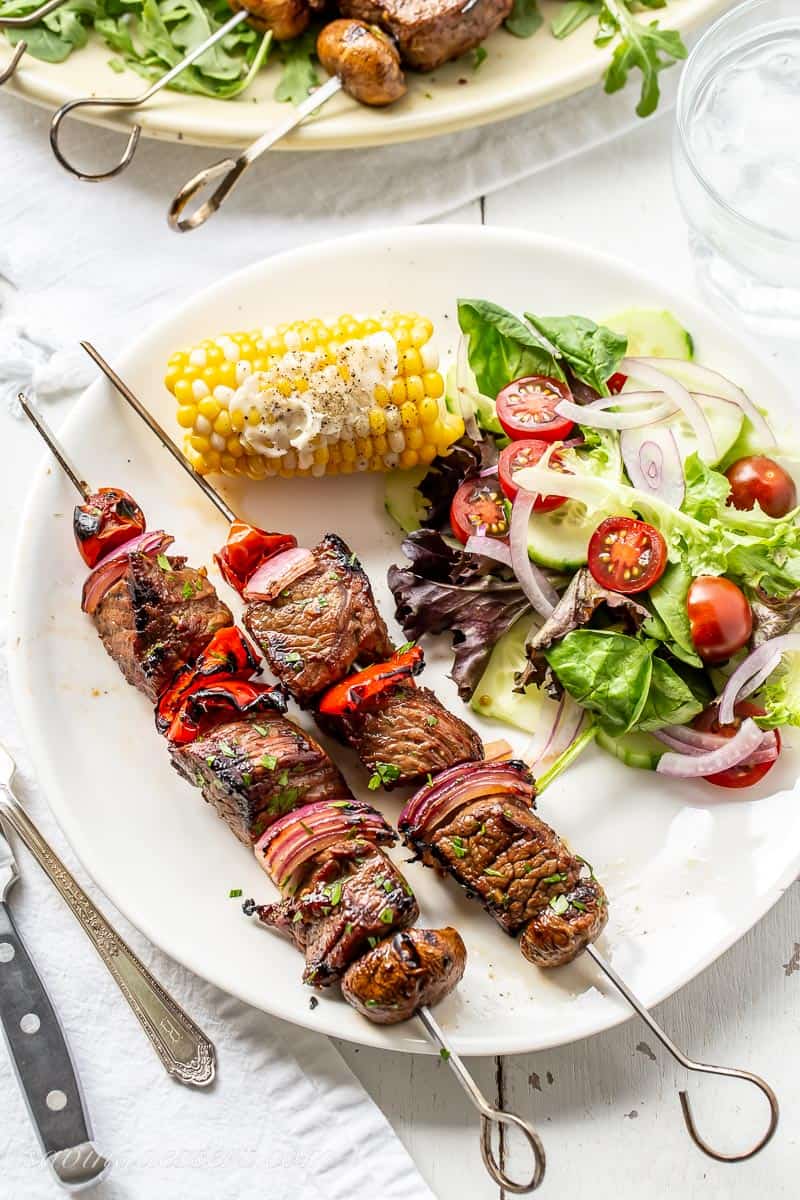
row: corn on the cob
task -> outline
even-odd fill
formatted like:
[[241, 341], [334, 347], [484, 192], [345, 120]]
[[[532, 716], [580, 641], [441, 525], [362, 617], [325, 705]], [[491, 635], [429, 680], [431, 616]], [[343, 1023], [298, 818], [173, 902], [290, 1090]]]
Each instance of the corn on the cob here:
[[431, 321], [415, 313], [361, 317], [346, 315], [330, 320], [311, 319], [254, 331], [226, 334], [171, 356], [164, 382], [178, 400], [177, 421], [185, 431], [185, 455], [200, 473], [219, 472], [256, 479], [402, 469], [428, 463], [464, 434], [462, 417], [447, 411]]

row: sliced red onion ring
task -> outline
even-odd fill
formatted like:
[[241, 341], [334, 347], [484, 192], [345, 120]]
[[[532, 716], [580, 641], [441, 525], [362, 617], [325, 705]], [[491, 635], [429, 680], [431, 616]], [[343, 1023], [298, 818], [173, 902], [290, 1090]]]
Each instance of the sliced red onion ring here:
[[462, 333], [459, 342], [456, 361], [456, 383], [457, 399], [467, 435], [474, 441], [481, 441], [484, 435], [479, 426], [475, 417], [476, 407], [476, 399], [479, 394], [476, 380], [469, 363], [468, 348], [469, 344], [468, 337]]
[[665, 426], [651, 429], [627, 429], [620, 434], [620, 448], [627, 473], [635, 487], [646, 494], [654, 495], [676, 509], [680, 508], [685, 495], [685, 481], [682, 460], [674, 432]]
[[746, 718], [735, 735], [725, 740], [725, 744], [713, 750], [699, 754], [667, 752], [661, 756], [656, 768], [657, 772], [679, 778], [699, 778], [715, 774], [741, 764], [757, 751], [762, 750], [763, 733], [751, 718]]
[[497, 464], [487, 467], [478, 472], [478, 478], [484, 478], [494, 476], [496, 476], [498, 472], [498, 467]]
[[522, 590], [536, 612], [545, 618], [550, 615], [558, 601], [558, 594], [543, 574], [531, 561], [528, 554], [528, 528], [536, 496], [521, 489], [513, 503], [509, 540], [512, 566]]
[[[662, 403], [653, 405], [648, 409], [637, 409], [620, 412], [611, 412], [597, 407], [580, 405], [568, 400], [560, 400], [554, 410], [560, 415], [584, 426], [611, 430], [622, 430], [639, 427], [668, 417], [675, 412], [675, 403], [666, 398]], [[609, 398], [614, 402], [619, 402], [620, 396]]]
[[800, 652], [800, 633], [789, 633], [766, 641], [747, 657], [730, 676], [720, 697], [719, 704], [719, 719], [721, 724], [730, 724], [734, 719], [734, 709], [737, 701], [745, 698], [758, 689], [779, 664], [783, 654], [789, 652]]
[[718, 456], [711, 428], [701, 406], [684, 385], [670, 375], [664, 373], [656, 364], [662, 364], [660, 359], [626, 358], [621, 361], [619, 369], [630, 377], [664, 392], [685, 414], [697, 438], [701, 458], [707, 462], [715, 462]]
[[362, 838], [373, 845], [394, 843], [396, 835], [381, 814], [369, 804], [354, 800], [317, 801], [290, 812], [270, 826], [254, 847], [255, 856], [281, 891], [290, 894], [297, 888], [300, 868], [310, 859], [335, 842], [345, 838]]
[[466, 552], [494, 560], [510, 568], [512, 567], [511, 552], [508, 544], [495, 538], [477, 535], [473, 535], [468, 538], [465, 548]]
[[313, 553], [308, 549], [296, 546], [281, 552], [265, 560], [257, 569], [244, 587], [242, 594], [245, 601], [260, 600], [271, 601], [286, 587], [313, 569], [316, 563]]
[[[664, 392], [656, 390], [647, 390], [645, 391], [632, 391], [616, 393], [593, 400], [587, 407], [591, 410], [607, 410], [613, 408], [638, 408], [644, 414], [655, 405], [660, 404], [669, 399]], [[677, 411], [675, 404], [670, 399], [669, 403], [671, 412]]]
[[559, 702], [555, 717], [545, 744], [530, 764], [532, 769], [549, 760], [556, 758], [569, 747], [578, 735], [586, 717], [586, 711], [564, 691]]
[[533, 782], [529, 768], [523, 763], [512, 760], [463, 763], [439, 773], [433, 781], [419, 789], [403, 808], [398, 819], [398, 828], [405, 835], [426, 837], [452, 814], [477, 799], [487, 796], [516, 796], [529, 805], [533, 802]]
[[636, 361], [676, 376], [687, 384], [691, 391], [708, 394], [734, 403], [743, 411], [764, 443], [764, 448], [775, 444], [775, 436], [769, 424], [745, 392], [728, 378], [710, 369], [695, 363], [677, 359], [643, 358]]
[[86, 578], [83, 586], [81, 607], [85, 613], [93, 614], [108, 591], [126, 573], [130, 554], [137, 552], [153, 555], [160, 554], [174, 542], [174, 538], [161, 530], [144, 533], [132, 539], [103, 558]]

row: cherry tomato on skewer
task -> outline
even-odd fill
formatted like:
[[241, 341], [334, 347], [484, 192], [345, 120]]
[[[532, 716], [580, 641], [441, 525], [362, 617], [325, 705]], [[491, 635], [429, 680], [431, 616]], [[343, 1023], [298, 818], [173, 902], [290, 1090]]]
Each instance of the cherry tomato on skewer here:
[[593, 577], [600, 585], [615, 591], [630, 594], [641, 592], [653, 585], [663, 575], [667, 562], [667, 548], [663, 536], [650, 524], [631, 518], [618, 516], [606, 519], [599, 525], [590, 538], [588, 549], [588, 566]]
[[529, 376], [512, 381], [499, 392], [496, 399], [496, 410], [498, 419], [507, 436], [514, 440], [534, 437], [549, 442], [563, 440], [568, 436], [574, 425], [572, 421], [556, 413], [555, 408], [561, 400], [572, 400], [572, 394], [567, 384], [557, 379], [544, 376]]
[[742, 458], [733, 463], [725, 473], [732, 488], [728, 503], [740, 510], [751, 510], [757, 502], [766, 515], [775, 518], [783, 517], [797, 505], [797, 490], [793, 479], [777, 462], [763, 455], [756, 455]]
[[479, 477], [466, 480], [458, 489], [451, 504], [450, 522], [454, 535], [465, 545], [470, 536], [481, 534], [500, 539], [507, 538], [509, 531], [509, 521], [504, 497], [497, 483]]
[[687, 599], [687, 613], [689, 618], [692, 640], [699, 655], [707, 663], [719, 663], [729, 658], [747, 643], [752, 631], [752, 609], [740, 588], [726, 577], [698, 576], [690, 586]]
[[[692, 728], [728, 738], [735, 736], [744, 718], [763, 716], [765, 710], [752, 701], [744, 700], [735, 703], [735, 721], [725, 726], [719, 723], [717, 705], [712, 705], [697, 716], [692, 723]], [[704, 777], [709, 782], [718, 786], [729, 788], [744, 788], [758, 783], [769, 771], [777, 760], [777, 755], [775, 760], [757, 763], [743, 763], [720, 772]], [[775, 730], [777, 754], [781, 750], [781, 741], [779, 731]]]
[[[503, 492], [512, 503], [520, 490], [514, 480], [515, 473], [536, 464], [551, 447], [550, 443], [535, 438], [512, 442], [501, 451], [498, 463], [498, 479]], [[534, 506], [534, 511], [541, 512], [553, 511], [565, 503], [565, 498], [555, 495], [537, 496]], [[567, 474], [572, 473], [564, 466], [561, 451], [554, 449], [548, 461], [548, 468]]]

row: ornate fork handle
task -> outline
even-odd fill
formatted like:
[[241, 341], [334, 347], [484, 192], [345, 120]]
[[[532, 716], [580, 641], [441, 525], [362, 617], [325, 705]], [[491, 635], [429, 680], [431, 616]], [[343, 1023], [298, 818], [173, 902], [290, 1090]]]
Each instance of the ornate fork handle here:
[[9, 790], [4, 789], [0, 796], [0, 814], [16, 832], [59, 892], [90, 939], [143, 1028], [168, 1073], [186, 1085], [205, 1086], [211, 1083], [215, 1074], [215, 1055], [213, 1045], [192, 1020], [152, 975], [88, 897]]

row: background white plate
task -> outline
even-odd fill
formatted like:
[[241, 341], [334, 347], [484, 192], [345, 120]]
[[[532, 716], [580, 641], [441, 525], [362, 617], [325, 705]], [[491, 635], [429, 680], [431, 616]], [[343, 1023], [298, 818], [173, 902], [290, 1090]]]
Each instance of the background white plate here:
[[[72, 544], [70, 515], [75, 495], [49, 460], [35, 481], [25, 515], [12, 588], [11, 662], [16, 703], [45, 792], [70, 842], [100, 887], [153, 942], [202, 976], [256, 1006], [303, 1025], [366, 1044], [416, 1051], [424, 1046], [413, 1023], [385, 1031], [364, 1021], [334, 994], [325, 994], [312, 1012], [296, 950], [244, 918], [229, 889], [267, 899], [273, 889], [253, 859], [193, 789], [172, 772], [145, 698], [124, 683], [79, 607], [82, 566]], [[544, 795], [539, 810], [592, 863], [610, 894], [611, 920], [600, 946], [647, 1004], [654, 1004], [694, 976], [748, 929], [775, 901], [800, 869], [800, 825], [795, 748], [790, 745], [760, 788], [738, 794], [699, 784], [678, 784], [628, 768], [592, 749]], [[781, 382], [710, 315], [610, 259], [570, 245], [509, 231], [451, 226], [406, 229], [341, 240], [260, 263], [209, 289], [120, 357], [119, 369], [159, 418], [172, 428], [172, 401], [160, 380], [170, 351], [225, 330], [326, 313], [412, 307], [434, 319], [442, 350], [452, 351], [456, 333], [456, 296], [490, 297], [518, 311], [577, 312], [599, 318], [632, 304], [672, 308], [695, 336], [699, 358], [738, 379], [758, 402], [784, 407], [789, 403]], [[548, 974], [531, 967], [479, 907], [464, 900], [456, 886], [415, 864], [406, 869], [420, 900], [424, 924], [458, 924], [469, 946], [469, 967], [462, 987], [441, 1006], [440, 1017], [460, 1051], [476, 1054], [511, 1053], [565, 1043], [617, 1024], [629, 1011], [587, 960]], [[222, 520], [103, 381], [90, 387], [63, 431], [80, 469], [96, 484], [118, 483], [138, 497], [153, 528], [167, 527], [193, 563], [207, 562], [226, 534]], [[399, 556], [399, 534], [383, 512], [383, 477], [368, 476], [242, 484], [226, 488], [234, 508], [266, 527], [291, 529], [307, 545], [331, 528], [342, 534], [364, 560], [386, 616], [393, 611], [384, 580], [387, 564]], [[426, 681], [470, 720], [445, 674], [449, 657], [430, 653]], [[350, 781], [359, 789], [364, 774], [337, 748]], [[390, 819], [399, 813], [400, 798], [378, 799]], [[496, 737], [504, 728], [484, 722], [482, 733]], [[229, 602], [231, 592], [211, 573]]]
[[[517, 39], [501, 29], [485, 42], [489, 57], [476, 73], [468, 56], [428, 75], [409, 75], [409, 95], [388, 110], [367, 109], [340, 95], [319, 114], [278, 145], [277, 149], [328, 149], [388, 144], [436, 135], [509, 117], [577, 92], [601, 79], [611, 52], [597, 49], [592, 40], [597, 23], [593, 20], [564, 41], [555, 40], [544, 26], [532, 39]], [[286, 115], [287, 107], [272, 100], [279, 68], [266, 70], [239, 100], [229, 102], [163, 91], [136, 116], [147, 136], [219, 147], [243, 146]], [[19, 95], [53, 110], [66, 101], [89, 95], [124, 97], [140, 96], [148, 84], [130, 70], [118, 76], [107, 65], [114, 54], [100, 38], [92, 37], [88, 46], [61, 64], [48, 64], [27, 56], [12, 82], [4, 85]], [[644, 20], [658, 19], [662, 26], [687, 32], [731, 6], [732, 0], [670, 0], [667, 9], [641, 15]], [[94, 122], [126, 129], [126, 117], [98, 118], [97, 110], [83, 110]], [[628, 88], [632, 113], [637, 101], [639, 74], [634, 71]], [[560, 7], [562, 0], [544, 0], [542, 10], [547, 22]], [[11, 57], [7, 42], [0, 38], [0, 65]]]

